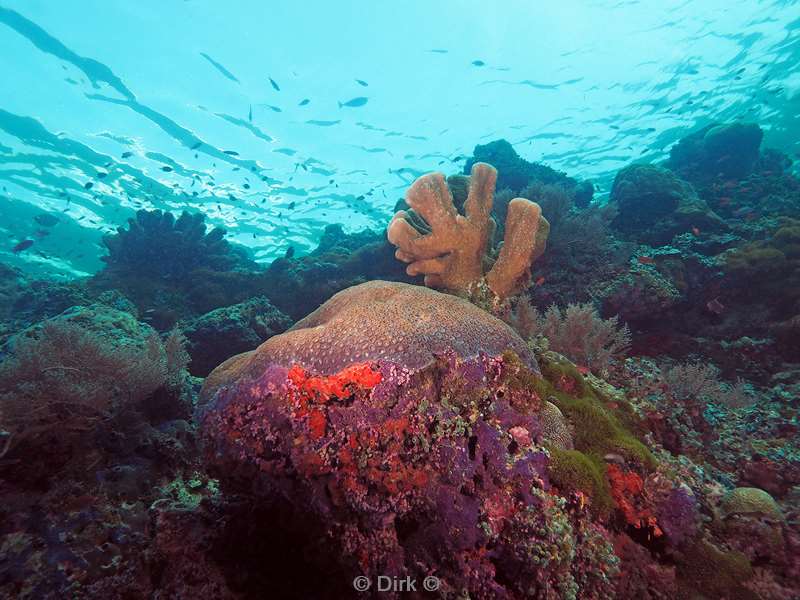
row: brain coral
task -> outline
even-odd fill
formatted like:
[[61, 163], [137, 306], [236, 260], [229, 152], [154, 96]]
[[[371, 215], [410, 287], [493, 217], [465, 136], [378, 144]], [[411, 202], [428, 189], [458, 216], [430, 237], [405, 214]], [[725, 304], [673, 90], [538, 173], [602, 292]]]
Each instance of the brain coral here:
[[746, 487], [738, 487], [728, 492], [722, 500], [720, 507], [722, 517], [726, 518], [733, 515], [759, 515], [777, 521], [783, 521], [784, 517], [780, 508], [770, 494], [758, 488]]
[[452, 352], [461, 357], [473, 357], [482, 352], [491, 355], [498, 355], [509, 349], [514, 351], [532, 371], [538, 372], [537, 364], [526, 344], [508, 325], [463, 299], [418, 286], [394, 282], [372, 281], [340, 291], [314, 312], [298, 322], [286, 333], [270, 338], [254, 352], [230, 359], [221, 365], [210, 376], [202, 394], [207, 399], [215, 390], [242, 375], [257, 376], [270, 364], [288, 367], [298, 365], [315, 373], [329, 375], [338, 372], [352, 363], [371, 360], [385, 360], [413, 370], [426, 366], [439, 354]]

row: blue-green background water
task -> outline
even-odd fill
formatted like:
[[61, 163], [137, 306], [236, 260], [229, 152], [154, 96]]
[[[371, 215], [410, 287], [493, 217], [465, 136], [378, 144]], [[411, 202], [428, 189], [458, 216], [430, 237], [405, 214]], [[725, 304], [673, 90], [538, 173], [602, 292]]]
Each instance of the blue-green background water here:
[[[601, 201], [616, 171], [634, 160], [652, 162], [664, 159], [675, 140], [710, 121], [756, 121], [765, 131], [765, 143], [797, 157], [800, 147], [800, 3], [792, 1], [561, 1], [556, 3], [512, 2], [241, 2], [3, 1], [0, 7], [0, 191], [2, 207], [0, 259], [31, 272], [68, 276], [92, 273], [102, 266], [100, 239], [140, 208], [195, 209], [229, 230], [228, 239], [249, 246], [258, 260], [269, 261], [294, 246], [300, 254], [314, 247], [325, 224], [340, 221], [347, 230], [384, 227], [396, 201], [416, 176], [431, 170], [458, 172], [476, 144], [506, 137], [521, 155], [596, 183]], [[50, 235], [39, 239], [34, 217], [44, 210], [60, 218]], [[16, 242], [35, 238], [31, 251], [11, 253]], [[360, 106], [338, 106], [358, 97], [368, 101]]]

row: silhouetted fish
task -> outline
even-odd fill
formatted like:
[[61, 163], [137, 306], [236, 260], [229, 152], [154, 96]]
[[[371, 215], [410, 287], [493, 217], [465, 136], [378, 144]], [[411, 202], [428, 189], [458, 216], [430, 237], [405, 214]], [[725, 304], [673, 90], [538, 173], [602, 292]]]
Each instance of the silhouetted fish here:
[[485, 66], [486, 63], [484, 61], [480, 60], [475, 60], [470, 63], [474, 66], [479, 67]]
[[208, 55], [206, 53], [200, 52], [201, 57], [202, 56], [210, 63], [221, 73], [230, 80], [240, 83], [238, 79], [229, 71], [223, 66]]
[[25, 250], [29, 248], [34, 244], [34, 240], [27, 239], [20, 242], [13, 247], [12, 250], [13, 254], [18, 254]]
[[280, 88], [278, 84], [270, 77], [268, 78], [272, 86], [276, 91], [280, 91]]
[[311, 120], [307, 120], [305, 123], [320, 126], [330, 126], [335, 125], [341, 122], [340, 120], [327, 121], [325, 120], [317, 120], [313, 119]]
[[364, 87], [368, 87], [368, 83], [365, 81], [358, 79], [354, 80], [360, 85]]
[[310, 99], [306, 98], [305, 98], [297, 105], [300, 106], [304, 106], [310, 103]]
[[41, 213], [43, 214], [35, 215], [34, 220], [40, 225], [46, 227], [53, 227], [61, 221], [56, 217], [47, 213]]
[[235, 151], [231, 150], [225, 150], [224, 153], [233, 156], [239, 156], [239, 153]]
[[128, 151], [124, 152], [123, 153], [121, 156], [123, 159], [131, 157], [133, 154], [132, 152]]
[[171, 172], [173, 171], [172, 167], [168, 166], [162, 166], [161, 169], [162, 171], [167, 172]]
[[365, 105], [368, 101], [368, 97], [356, 97], [352, 99], [345, 102], [338, 102], [339, 108], [346, 107], [360, 107]]

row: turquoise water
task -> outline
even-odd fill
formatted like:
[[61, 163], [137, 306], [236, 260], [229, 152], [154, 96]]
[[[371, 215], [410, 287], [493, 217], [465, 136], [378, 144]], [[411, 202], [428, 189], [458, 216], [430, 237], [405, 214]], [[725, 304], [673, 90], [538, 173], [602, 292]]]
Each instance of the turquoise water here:
[[[506, 137], [521, 156], [594, 181], [602, 200], [616, 171], [632, 161], [661, 161], [678, 138], [711, 121], [753, 120], [765, 130], [765, 143], [797, 157], [800, 148], [800, 3], [791, 1], [591, 2], [569, 0], [556, 3], [403, 2], [94, 2], [4, 1], [0, 7], [0, 63], [4, 79], [0, 93], [0, 188], [2, 208], [0, 260], [32, 272], [71, 277], [95, 272], [102, 266], [100, 240], [140, 208], [200, 209], [212, 224], [226, 227], [229, 239], [250, 247], [258, 261], [270, 261], [294, 245], [300, 255], [314, 248], [326, 223], [341, 222], [347, 231], [384, 227], [398, 198], [418, 175], [433, 170], [459, 172], [476, 144]], [[50, 235], [39, 239], [34, 217], [45, 210], [60, 219]], [[14, 255], [11, 248], [24, 239], [35, 239], [34, 248]]]

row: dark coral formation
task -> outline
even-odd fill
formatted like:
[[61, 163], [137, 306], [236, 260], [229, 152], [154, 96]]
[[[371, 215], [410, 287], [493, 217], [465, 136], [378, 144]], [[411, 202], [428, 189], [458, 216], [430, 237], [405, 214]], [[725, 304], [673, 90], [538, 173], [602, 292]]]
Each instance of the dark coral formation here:
[[593, 195], [593, 188], [589, 182], [581, 182], [549, 167], [540, 163], [530, 162], [520, 157], [509, 142], [502, 138], [484, 145], [476, 145], [473, 154], [466, 162], [463, 173], [468, 175], [475, 163], [483, 162], [493, 165], [499, 172], [497, 183], [498, 190], [509, 189], [514, 193], [518, 193], [533, 181], [543, 184], [556, 184], [567, 190], [580, 206], [588, 205]]
[[205, 377], [217, 366], [233, 355], [254, 349], [269, 338], [286, 330], [292, 325], [291, 319], [276, 308], [264, 297], [256, 297], [242, 303], [217, 309], [193, 319], [181, 323], [180, 328], [188, 341], [187, 349], [191, 358], [189, 370], [193, 375]]
[[202, 268], [220, 271], [230, 270], [243, 256], [236, 253], [224, 238], [226, 231], [217, 227], [208, 232], [204, 214], [183, 212], [177, 219], [170, 212], [138, 210], [135, 218], [128, 219], [128, 228], [119, 227], [116, 234], [104, 236], [103, 242], [108, 250], [108, 255], [102, 258], [112, 271], [124, 271], [146, 273], [156, 276], [173, 277], [185, 277], [193, 270]]
[[655, 246], [667, 244], [677, 235], [696, 228], [706, 231], [719, 230], [724, 224], [696, 194], [692, 186], [662, 167], [634, 164], [619, 171], [615, 177], [610, 197], [611, 202], [616, 205], [618, 213], [611, 224], [624, 234], [638, 241]]
[[667, 166], [681, 176], [691, 181], [719, 178], [732, 179], [741, 179], [750, 174], [760, 156], [759, 152], [764, 133], [758, 125], [751, 123], [738, 123], [726, 124], [712, 123], [680, 140], [671, 150]]

